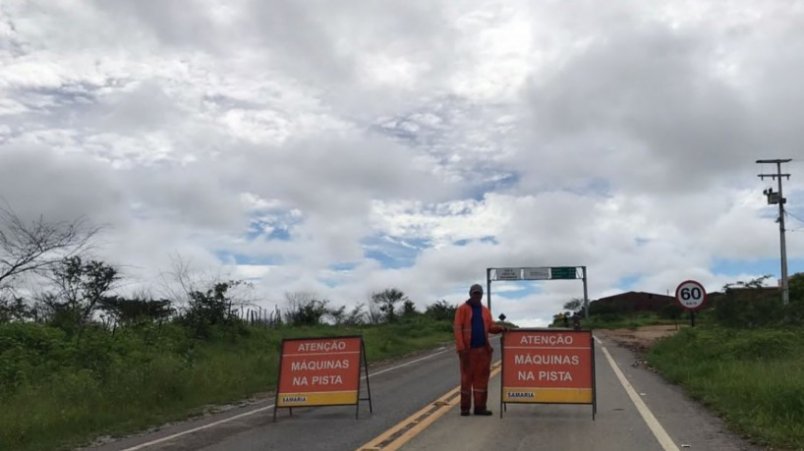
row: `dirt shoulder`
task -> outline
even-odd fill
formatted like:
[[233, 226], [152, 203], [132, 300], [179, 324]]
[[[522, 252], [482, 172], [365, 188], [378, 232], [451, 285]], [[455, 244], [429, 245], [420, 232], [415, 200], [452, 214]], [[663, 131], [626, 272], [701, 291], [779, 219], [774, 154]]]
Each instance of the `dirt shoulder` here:
[[681, 326], [671, 325], [653, 325], [651, 326], [643, 326], [636, 329], [595, 329], [594, 333], [601, 338], [606, 338], [615, 342], [620, 345], [641, 353], [646, 351], [658, 340], [665, 337], [672, 336], [680, 330]]

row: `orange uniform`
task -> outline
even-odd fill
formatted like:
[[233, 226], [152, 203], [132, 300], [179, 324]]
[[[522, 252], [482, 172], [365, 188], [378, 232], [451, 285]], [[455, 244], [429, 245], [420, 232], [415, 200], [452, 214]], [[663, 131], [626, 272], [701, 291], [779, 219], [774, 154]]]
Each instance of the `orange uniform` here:
[[474, 412], [486, 411], [487, 391], [491, 360], [493, 350], [488, 339], [488, 333], [499, 333], [505, 330], [492, 322], [490, 310], [481, 304], [481, 308], [486, 346], [471, 348], [473, 308], [468, 301], [463, 303], [457, 308], [454, 319], [453, 327], [456, 345], [460, 360], [461, 380], [461, 411], [463, 415], [468, 414], [474, 397]]

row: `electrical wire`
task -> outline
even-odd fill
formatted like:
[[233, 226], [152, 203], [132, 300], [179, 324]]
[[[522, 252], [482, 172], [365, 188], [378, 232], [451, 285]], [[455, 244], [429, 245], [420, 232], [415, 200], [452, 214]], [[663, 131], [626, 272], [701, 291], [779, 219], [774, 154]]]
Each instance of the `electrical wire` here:
[[804, 224], [804, 220], [800, 218], [786, 210], [785, 211], [785, 215], [793, 218], [803, 224]]

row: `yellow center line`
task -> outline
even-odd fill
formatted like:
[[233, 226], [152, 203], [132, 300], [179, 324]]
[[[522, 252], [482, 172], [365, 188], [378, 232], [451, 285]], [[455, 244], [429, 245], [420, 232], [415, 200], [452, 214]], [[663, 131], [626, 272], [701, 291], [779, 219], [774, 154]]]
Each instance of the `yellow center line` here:
[[[398, 449], [423, 431], [460, 402], [460, 384], [438, 399], [384, 432], [367, 443], [357, 448], [357, 451], [390, 451]], [[501, 362], [497, 361], [492, 367], [490, 379], [498, 374], [501, 369]]]

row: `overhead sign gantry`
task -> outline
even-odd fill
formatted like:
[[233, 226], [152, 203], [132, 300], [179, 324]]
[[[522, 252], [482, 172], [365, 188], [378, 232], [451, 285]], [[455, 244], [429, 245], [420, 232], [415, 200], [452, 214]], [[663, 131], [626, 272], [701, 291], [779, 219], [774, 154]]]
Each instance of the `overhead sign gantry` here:
[[489, 309], [491, 309], [492, 293], [491, 285], [493, 281], [547, 280], [566, 280], [581, 279], [583, 283], [584, 305], [584, 317], [589, 318], [588, 303], [587, 272], [586, 266], [558, 266], [556, 267], [511, 267], [487, 268], [487, 300]]

